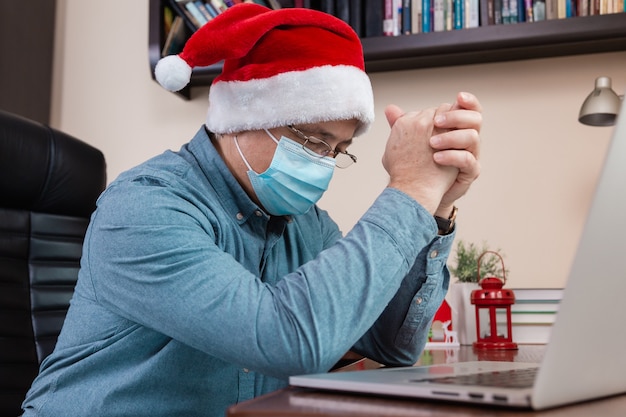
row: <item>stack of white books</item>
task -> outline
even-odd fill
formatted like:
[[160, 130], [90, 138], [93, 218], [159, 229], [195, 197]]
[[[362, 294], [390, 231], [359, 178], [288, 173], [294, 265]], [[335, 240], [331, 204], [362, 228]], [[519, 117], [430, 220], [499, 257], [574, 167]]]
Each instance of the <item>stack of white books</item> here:
[[561, 299], [563, 295], [563, 289], [559, 288], [541, 289], [537, 288], [529, 289], [525, 288], [523, 289], [513, 289], [516, 301], [511, 307], [511, 313], [512, 335], [513, 341], [519, 344], [544, 344], [548, 342], [551, 329], [556, 317]]

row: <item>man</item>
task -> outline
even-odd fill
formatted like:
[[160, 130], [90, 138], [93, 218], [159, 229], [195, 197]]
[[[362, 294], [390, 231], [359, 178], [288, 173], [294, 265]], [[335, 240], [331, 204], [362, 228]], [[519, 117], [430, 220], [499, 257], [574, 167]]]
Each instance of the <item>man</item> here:
[[360, 40], [345, 23], [328, 15], [303, 8], [273, 11], [250, 3], [232, 7], [197, 31], [179, 56], [164, 58], [157, 68], [157, 79], [168, 89], [183, 88], [192, 68], [224, 60], [223, 72], [211, 86], [206, 124], [180, 152], [167, 152], [121, 175], [102, 195], [86, 236], [79, 278], [68, 315], [54, 352], [45, 361], [23, 404], [26, 416], [96, 415], [119, 416], [187, 415], [222, 416], [229, 405], [284, 387], [290, 375], [328, 370], [348, 351], [391, 365], [414, 364], [424, 345], [430, 323], [446, 292], [449, 276], [445, 264], [454, 236], [455, 201], [464, 194], [478, 174], [478, 134], [481, 124], [480, 105], [473, 95], [461, 92], [453, 105], [406, 113], [392, 105], [385, 110], [391, 130], [382, 162], [391, 179], [387, 188], [345, 238], [326, 212], [316, 206], [336, 167], [346, 167], [357, 160], [347, 149], [354, 137], [365, 132], [373, 120], [373, 100], [370, 82], [364, 71]]

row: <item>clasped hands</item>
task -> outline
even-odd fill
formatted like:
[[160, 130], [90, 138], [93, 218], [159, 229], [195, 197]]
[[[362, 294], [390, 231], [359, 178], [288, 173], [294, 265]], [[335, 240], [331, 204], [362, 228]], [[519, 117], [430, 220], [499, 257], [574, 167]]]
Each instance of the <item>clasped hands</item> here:
[[457, 94], [455, 103], [445, 103], [429, 109], [406, 112], [394, 105], [387, 106], [385, 114], [391, 129], [382, 160], [383, 165], [390, 177], [389, 186], [401, 190], [415, 199], [432, 214], [446, 218], [448, 217], [456, 200], [463, 196], [480, 173], [479, 155], [480, 147], [479, 131], [482, 125], [482, 107], [475, 96], [466, 92]]

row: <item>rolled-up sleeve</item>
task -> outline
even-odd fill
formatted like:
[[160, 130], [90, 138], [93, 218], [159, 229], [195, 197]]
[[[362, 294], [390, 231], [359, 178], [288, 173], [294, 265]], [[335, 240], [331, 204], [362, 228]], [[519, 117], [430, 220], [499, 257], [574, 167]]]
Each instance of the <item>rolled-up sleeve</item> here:
[[444, 236], [436, 236], [429, 245], [422, 248], [418, 255], [412, 268], [406, 276], [392, 300], [374, 324], [353, 347], [354, 351], [384, 364], [392, 366], [406, 366], [415, 364], [425, 345], [433, 318], [444, 298], [448, 288], [450, 276], [446, 263], [449, 255], [454, 237], [454, 233]]
[[[378, 199], [373, 210], [368, 211], [362, 220], [366, 222], [380, 222], [381, 227], [394, 227], [394, 223], [386, 223], [384, 213], [392, 213], [409, 217], [416, 215], [417, 222], [412, 228], [402, 229], [398, 235], [403, 239], [398, 240], [400, 250], [405, 249], [409, 265], [407, 272], [393, 297], [376, 321], [351, 349], [352, 350], [386, 365], [411, 365], [416, 362], [425, 345], [433, 318], [443, 300], [448, 288], [450, 276], [447, 266], [447, 262], [456, 232], [443, 236], [438, 235], [436, 223], [432, 215], [410, 197], [395, 189], [387, 189], [385, 198]], [[382, 245], [372, 248], [371, 256], [388, 256], [389, 247]], [[360, 234], [365, 232], [357, 227], [351, 233], [356, 240], [365, 240]], [[386, 272], [391, 277], [391, 268]], [[413, 259], [409, 253], [416, 253]]]

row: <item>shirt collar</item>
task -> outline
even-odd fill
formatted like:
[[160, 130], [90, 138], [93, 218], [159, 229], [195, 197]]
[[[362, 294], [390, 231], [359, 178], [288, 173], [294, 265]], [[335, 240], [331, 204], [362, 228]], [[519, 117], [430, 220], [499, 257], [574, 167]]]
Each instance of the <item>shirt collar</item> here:
[[228, 213], [230, 213], [237, 222], [242, 223], [246, 222], [249, 218], [258, 218], [262, 217], [266, 219], [269, 217], [247, 194], [230, 171], [218, 152], [210, 139], [208, 130], [203, 126], [198, 131], [194, 137], [189, 143], [188, 149], [195, 159], [210, 185], [215, 189], [217, 197], [222, 205]]

